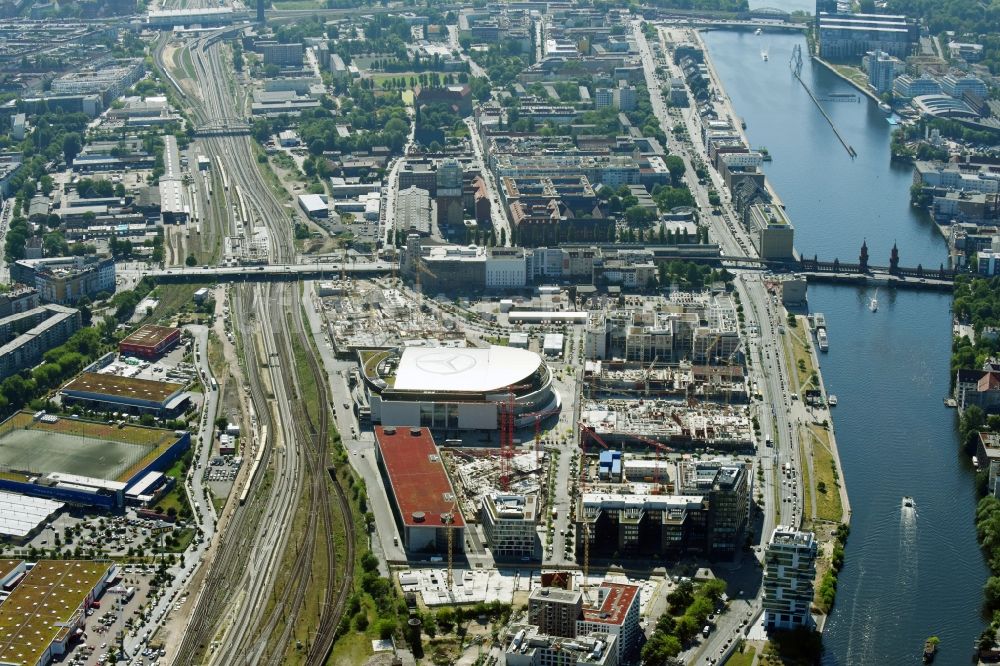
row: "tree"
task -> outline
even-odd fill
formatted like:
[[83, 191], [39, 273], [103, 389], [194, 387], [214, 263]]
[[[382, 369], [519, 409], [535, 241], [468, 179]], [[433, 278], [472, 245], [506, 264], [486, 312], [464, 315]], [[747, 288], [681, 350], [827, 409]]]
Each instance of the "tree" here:
[[185, 260], [185, 264], [190, 267], [197, 266], [197, 259], [194, 254], [189, 254]]
[[82, 148], [82, 140], [80, 135], [75, 132], [71, 132], [64, 135], [62, 145], [63, 154], [67, 165], [71, 164], [73, 160], [80, 152]]
[[682, 648], [681, 643], [676, 636], [656, 631], [643, 648], [641, 654], [641, 658], [643, 666], [664, 666], [669, 663], [672, 658], [680, 654]]
[[685, 163], [681, 157], [674, 155], [669, 155], [664, 158], [665, 165], [670, 173], [672, 182], [677, 184], [683, 176], [686, 170]]

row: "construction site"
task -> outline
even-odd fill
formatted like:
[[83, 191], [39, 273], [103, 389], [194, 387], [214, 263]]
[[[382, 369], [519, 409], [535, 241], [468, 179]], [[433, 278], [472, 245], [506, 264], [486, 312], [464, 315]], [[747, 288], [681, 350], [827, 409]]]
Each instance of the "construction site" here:
[[680, 451], [718, 451], [744, 453], [752, 453], [756, 448], [752, 422], [746, 406], [664, 399], [631, 399], [586, 400], [582, 403], [580, 417], [582, 426], [592, 430], [610, 445], [637, 450], [653, 448], [669, 452]]
[[342, 279], [321, 284], [318, 293], [326, 327], [333, 347], [338, 356], [349, 357], [358, 349], [382, 349], [434, 340], [434, 346], [446, 346], [448, 341], [463, 342], [459, 346], [464, 346], [465, 337], [453, 321], [442, 315], [440, 311], [418, 302], [413, 293], [378, 281]]

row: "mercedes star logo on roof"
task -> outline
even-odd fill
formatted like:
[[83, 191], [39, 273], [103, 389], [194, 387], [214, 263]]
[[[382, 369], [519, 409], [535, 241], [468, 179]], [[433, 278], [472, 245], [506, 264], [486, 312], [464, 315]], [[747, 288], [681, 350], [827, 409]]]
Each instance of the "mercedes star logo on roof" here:
[[416, 366], [425, 372], [442, 375], [458, 374], [472, 369], [476, 364], [476, 359], [471, 355], [453, 351], [445, 351], [437, 353], [429, 354], [416, 360]]

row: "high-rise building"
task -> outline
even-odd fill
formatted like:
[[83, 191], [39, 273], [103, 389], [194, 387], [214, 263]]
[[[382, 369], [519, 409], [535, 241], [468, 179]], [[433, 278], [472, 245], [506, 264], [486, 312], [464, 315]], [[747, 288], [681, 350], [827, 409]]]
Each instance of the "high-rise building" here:
[[302, 43], [284, 43], [270, 42], [261, 44], [260, 47], [262, 52], [264, 65], [276, 65], [280, 67], [302, 67], [304, 60], [304, 48]]
[[437, 221], [439, 225], [461, 225], [464, 219], [463, 194], [463, 169], [456, 159], [446, 159], [437, 167], [436, 181]]
[[537, 497], [533, 495], [516, 495], [494, 493], [484, 497], [480, 515], [486, 540], [495, 559], [538, 558], [538, 504]]
[[266, 0], [257, 0], [256, 9], [257, 23], [263, 25], [265, 22], [265, 14]]
[[539, 627], [541, 632], [553, 636], [572, 637], [576, 636], [577, 620], [582, 616], [583, 606], [583, 593], [579, 590], [568, 590], [546, 587], [534, 588], [529, 596], [528, 607], [528, 622]]
[[621, 81], [613, 94], [614, 106], [621, 111], [630, 111], [635, 109], [637, 102], [637, 91], [635, 87], [629, 85], [625, 82]]
[[813, 532], [801, 532], [791, 527], [779, 525], [774, 531], [765, 551], [763, 608], [765, 612], [765, 623], [768, 628], [787, 629], [811, 625], [810, 607], [814, 594], [815, 562], [817, 554], [817, 546]]
[[904, 71], [905, 65], [902, 61], [882, 51], [873, 51], [866, 54], [863, 58], [863, 68], [867, 72], [869, 83], [879, 95], [892, 90], [894, 80], [897, 74]]
[[609, 88], [600, 88], [595, 91], [594, 99], [595, 109], [600, 109], [612, 107], [614, 104], [614, 91]]

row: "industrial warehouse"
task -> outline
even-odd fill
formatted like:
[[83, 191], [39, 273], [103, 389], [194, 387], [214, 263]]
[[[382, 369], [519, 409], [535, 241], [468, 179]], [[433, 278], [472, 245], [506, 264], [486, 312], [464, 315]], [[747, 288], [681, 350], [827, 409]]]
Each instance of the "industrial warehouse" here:
[[111, 561], [46, 560], [31, 564], [18, 560], [0, 560], [0, 582], [5, 590], [13, 588], [9, 595], [0, 602], [0, 663], [37, 666], [44, 666], [54, 660], [61, 659], [74, 640], [78, 640], [85, 625], [87, 611], [115, 574], [118, 567]]
[[537, 413], [557, 410], [560, 404], [559, 394], [552, 388], [550, 371], [541, 356], [533, 352], [507, 347], [491, 346], [487, 349], [465, 348], [406, 347], [400, 350], [367, 355], [363, 360], [364, 377], [369, 388], [372, 422], [388, 426], [418, 426], [446, 430], [494, 430], [498, 428], [501, 407], [512, 404], [516, 425], [520, 427], [532, 423]]
[[[19, 412], [0, 425], [0, 468], [4, 472], [0, 479], [0, 490], [112, 511], [122, 511], [133, 486], [142, 489], [140, 495], [150, 495], [163, 480], [163, 474], [190, 446], [190, 433], [128, 425], [107, 424], [38, 413]], [[159, 475], [150, 479], [151, 472]]]

